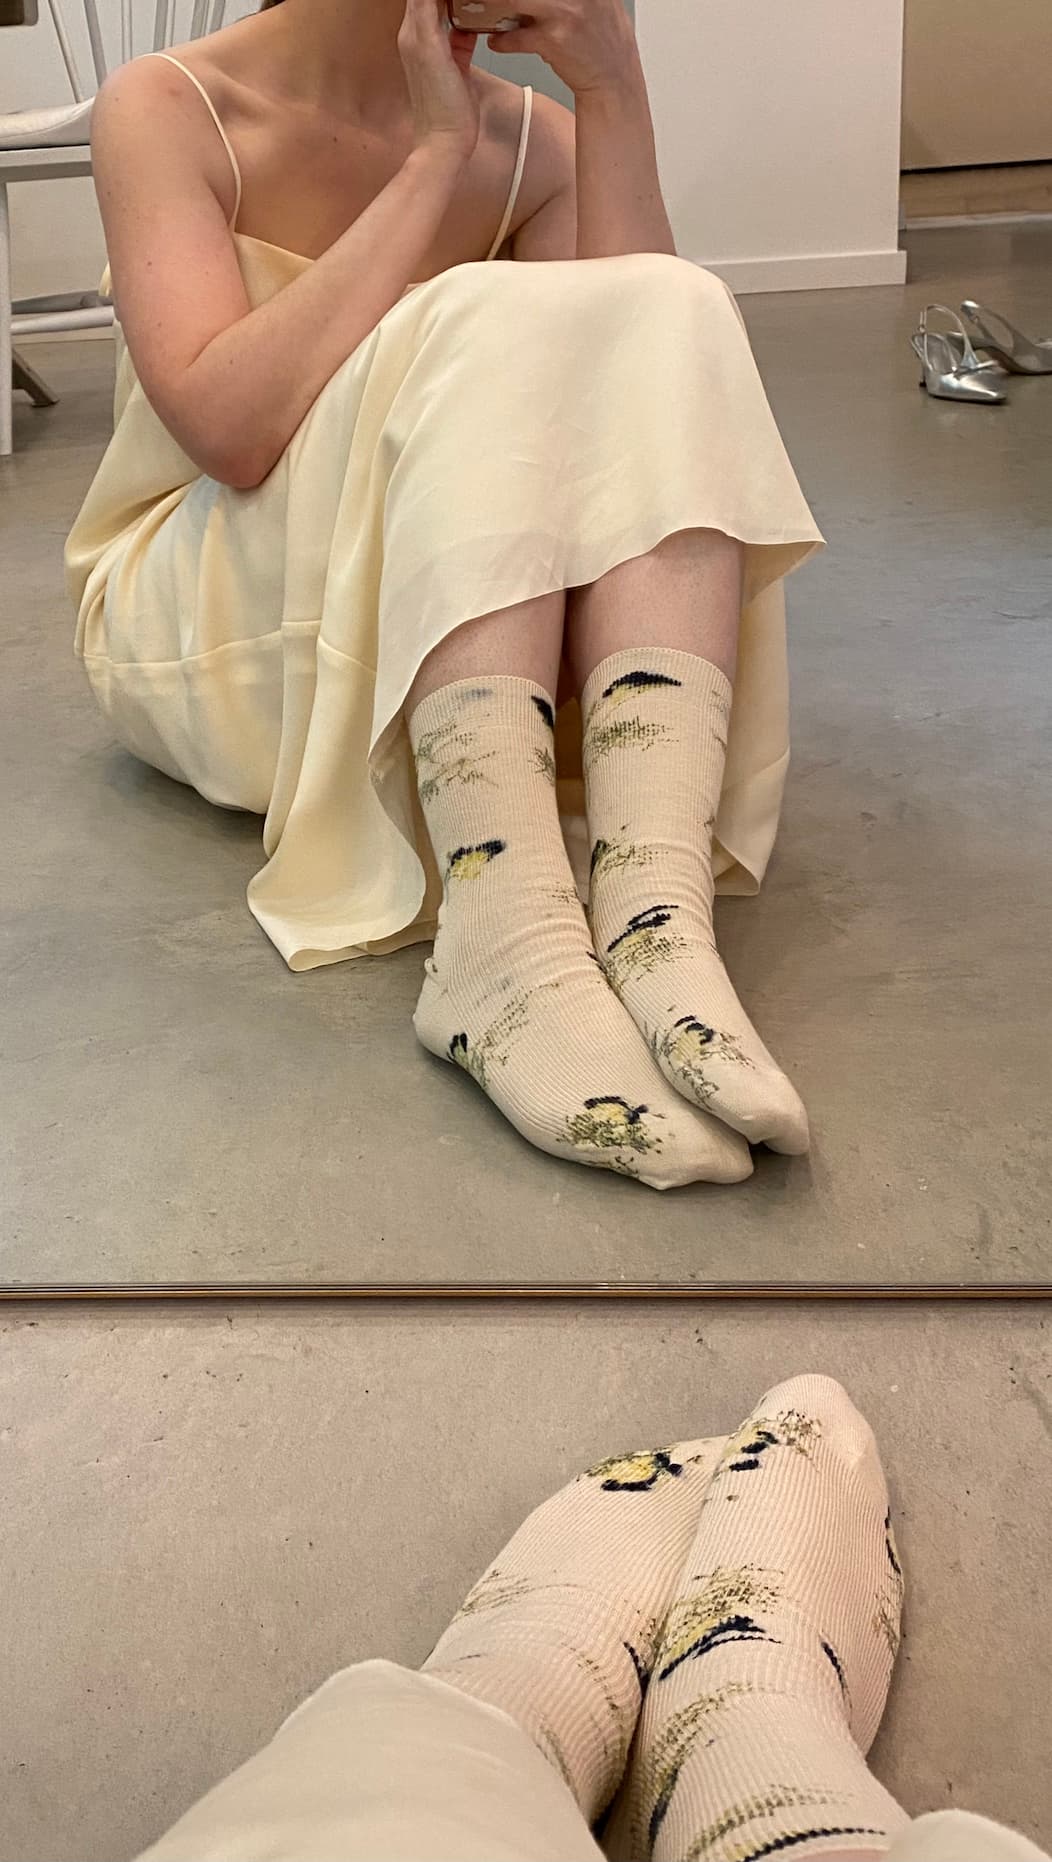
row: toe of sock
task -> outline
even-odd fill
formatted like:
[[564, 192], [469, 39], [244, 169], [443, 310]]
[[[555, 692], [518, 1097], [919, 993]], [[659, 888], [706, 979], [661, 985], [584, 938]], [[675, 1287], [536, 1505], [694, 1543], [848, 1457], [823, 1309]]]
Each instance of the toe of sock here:
[[699, 1088], [692, 1070], [678, 1067], [673, 1059], [661, 1060], [666, 1078], [684, 1098], [705, 1110], [752, 1145], [763, 1145], [783, 1155], [803, 1155], [810, 1147], [808, 1116], [799, 1096], [785, 1075], [773, 1065], [708, 1065], [703, 1075], [703, 1085]]
[[[763, 1142], [770, 1149], [780, 1154], [792, 1156], [807, 1154], [810, 1146], [809, 1122], [806, 1111], [801, 1100], [784, 1076], [779, 1076], [780, 1087], [777, 1102], [772, 1099], [772, 1107], [768, 1118], [758, 1122], [768, 1125], [761, 1139], [752, 1139], [751, 1142]], [[744, 1135], [749, 1138], [747, 1130]]]
[[884, 1489], [884, 1479], [877, 1445], [872, 1429], [841, 1384], [834, 1379], [818, 1373], [805, 1373], [789, 1379], [770, 1390], [762, 1400], [760, 1407], [767, 1413], [775, 1414], [793, 1410], [812, 1418], [820, 1424], [824, 1440], [844, 1461], [856, 1465]]
[[808, 1151], [810, 1142], [808, 1118], [803, 1103], [785, 1076], [773, 1071], [750, 1075], [744, 1092], [727, 1090], [716, 1094], [710, 1109], [754, 1146], [762, 1144], [782, 1155], [803, 1155]]
[[730, 1184], [746, 1181], [754, 1167], [749, 1147], [745, 1140], [721, 1122], [703, 1113], [679, 1107], [669, 1113], [661, 1153], [639, 1170], [639, 1179], [651, 1187], [663, 1190], [699, 1182]]

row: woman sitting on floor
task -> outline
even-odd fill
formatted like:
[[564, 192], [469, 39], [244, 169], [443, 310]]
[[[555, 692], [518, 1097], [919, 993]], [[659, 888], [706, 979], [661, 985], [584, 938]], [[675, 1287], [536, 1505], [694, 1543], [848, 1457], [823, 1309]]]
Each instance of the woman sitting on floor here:
[[740, 1006], [713, 942], [713, 890], [756, 891], [775, 836], [788, 754], [783, 578], [821, 542], [774, 425], [734, 300], [718, 278], [674, 256], [638, 48], [620, 0], [533, 0], [529, 25], [493, 38], [494, 49], [537, 51], [576, 94], [576, 113], [471, 67], [475, 36], [449, 29], [442, 0], [268, 0], [261, 13], [171, 56], [142, 57], [113, 76], [97, 101], [93, 151], [122, 334], [114, 436], [67, 546], [80, 653], [102, 707], [124, 746], [217, 804], [262, 813], [266, 863], [248, 888], [251, 910], [294, 970], [436, 937], [414, 1023], [426, 1048], [466, 1069], [524, 1136], [553, 1155], [619, 1171], [657, 1187], [748, 1176], [751, 1142], [795, 1154], [808, 1146], [805, 1110]]

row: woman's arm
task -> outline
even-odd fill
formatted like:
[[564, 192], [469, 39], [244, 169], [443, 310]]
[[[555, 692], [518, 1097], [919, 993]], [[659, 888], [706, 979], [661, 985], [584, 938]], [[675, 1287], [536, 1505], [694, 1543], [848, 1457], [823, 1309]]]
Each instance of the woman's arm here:
[[547, 165], [549, 185], [544, 203], [518, 231], [513, 249], [517, 259], [590, 258], [645, 252], [675, 253], [675, 244], [661, 192], [649, 98], [635, 34], [621, 0], [534, 0], [530, 10], [536, 17], [529, 27], [493, 39], [493, 50], [538, 53], [575, 93], [577, 122], [562, 106], [538, 97], [541, 162]]
[[120, 321], [143, 388], [162, 421], [202, 471], [234, 487], [252, 488], [270, 472], [322, 388], [414, 279], [458, 184], [464, 162], [448, 149], [417, 149], [379, 197], [324, 255], [267, 303], [252, 310], [247, 300], [227, 222], [232, 184], [222, 147], [189, 84], [159, 64], [125, 67], [107, 82], [97, 102], [93, 127], [93, 161]]
[[650, 105], [643, 71], [633, 39], [633, 60], [620, 82], [585, 91], [577, 98], [576, 127], [577, 257], [586, 258], [646, 252], [675, 254], [676, 248], [660, 186]]

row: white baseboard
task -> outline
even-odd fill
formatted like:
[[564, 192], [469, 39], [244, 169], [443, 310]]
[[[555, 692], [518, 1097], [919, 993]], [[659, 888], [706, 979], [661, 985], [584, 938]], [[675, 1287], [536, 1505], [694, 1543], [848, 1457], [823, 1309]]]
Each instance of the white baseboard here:
[[696, 261], [716, 273], [738, 294], [859, 287], [905, 283], [907, 273], [907, 253], [897, 250], [856, 252], [725, 260], [696, 257]]
[[1014, 210], [995, 212], [946, 214], [909, 217], [905, 222], [906, 230], [913, 231], [955, 229], [965, 227], [1002, 226], [1034, 224], [1046, 224], [1052, 220], [1052, 212], [1044, 210]]

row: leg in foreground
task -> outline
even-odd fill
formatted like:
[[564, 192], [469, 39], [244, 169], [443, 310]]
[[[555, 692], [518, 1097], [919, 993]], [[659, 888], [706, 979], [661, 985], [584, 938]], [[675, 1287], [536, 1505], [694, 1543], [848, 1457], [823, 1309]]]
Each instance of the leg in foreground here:
[[864, 1762], [882, 1716], [899, 1638], [902, 1578], [889, 1522], [886, 1484], [871, 1431], [838, 1385], [823, 1377], [803, 1376], [773, 1389], [729, 1443], [705, 1497], [701, 1520], [657, 1656], [620, 1817], [614, 1853], [661, 1862], [754, 1862], [783, 1854], [801, 1862], [881, 1859], [908, 1820]]
[[714, 1439], [628, 1455], [601, 1463], [544, 1504], [527, 1520], [476, 1587], [426, 1663], [425, 1671], [506, 1712], [522, 1727], [563, 1778], [589, 1823], [594, 1822], [619, 1787], [668, 1606], [698, 1521], [705, 1489], [725, 1443]]
[[591, 920], [596, 950], [612, 985], [642, 1031], [665, 1075], [679, 1091], [754, 1142], [791, 1154], [807, 1150], [808, 1130], [804, 1107], [745, 1015], [717, 950], [713, 926], [712, 843], [723, 779], [742, 592], [742, 545], [717, 531], [694, 529], [675, 533], [647, 555], [625, 563], [571, 597], [569, 644], [585, 720], [584, 763], [592, 854]]
[[422, 1045], [468, 1072], [521, 1133], [545, 1152], [630, 1176], [659, 1189], [699, 1180], [740, 1181], [752, 1170], [746, 1145], [727, 1126], [684, 1103], [668, 1085], [597, 965], [563, 842], [555, 794], [554, 713], [564, 600], [551, 595], [466, 625], [425, 661], [408, 706], [419, 793], [444, 887], [437, 939], [414, 1020]]

